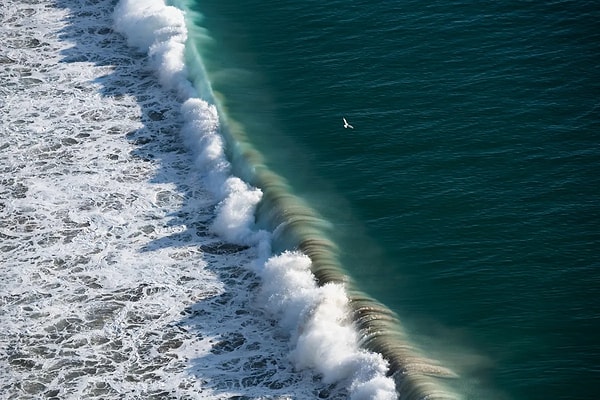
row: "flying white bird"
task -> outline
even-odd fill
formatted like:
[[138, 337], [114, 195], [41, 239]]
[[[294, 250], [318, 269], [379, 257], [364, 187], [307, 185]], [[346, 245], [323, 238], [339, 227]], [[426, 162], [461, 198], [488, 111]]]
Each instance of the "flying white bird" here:
[[344, 118], [343, 117], [344, 127], [345, 128], [355, 129], [354, 128], [354, 127], [348, 123], [346, 119]]

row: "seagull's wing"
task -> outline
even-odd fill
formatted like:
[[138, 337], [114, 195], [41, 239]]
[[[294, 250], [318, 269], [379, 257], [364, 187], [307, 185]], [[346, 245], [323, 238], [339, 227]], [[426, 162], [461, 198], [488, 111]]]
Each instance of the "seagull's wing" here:
[[349, 124], [348, 123], [344, 117], [342, 118], [343, 120], [345, 125]]

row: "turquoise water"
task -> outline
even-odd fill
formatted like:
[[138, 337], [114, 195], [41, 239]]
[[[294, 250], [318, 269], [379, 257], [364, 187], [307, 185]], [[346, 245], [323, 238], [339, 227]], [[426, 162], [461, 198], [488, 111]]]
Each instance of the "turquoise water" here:
[[[561, 399], [594, 398], [598, 390], [600, 282], [598, 275], [599, 161], [600, 36], [597, 29], [600, 8], [596, 2], [504, 2], [494, 3], [387, 1], [253, 1], [231, 2], [198, 0], [188, 5], [203, 16], [194, 21], [211, 38], [195, 37], [212, 86], [234, 128], [263, 155], [265, 165], [288, 181], [289, 190], [303, 199], [331, 224], [328, 234], [340, 248], [340, 263], [359, 288], [397, 313], [412, 341], [428, 354], [460, 373], [459, 388], [470, 398]], [[341, 117], [346, 117], [355, 129], [343, 129]]]

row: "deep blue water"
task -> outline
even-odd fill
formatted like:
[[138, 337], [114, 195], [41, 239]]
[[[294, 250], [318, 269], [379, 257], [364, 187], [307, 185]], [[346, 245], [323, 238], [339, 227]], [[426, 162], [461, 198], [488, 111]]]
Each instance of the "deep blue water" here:
[[[597, 380], [600, 356], [600, 279], [598, 275], [600, 158], [600, 29], [600, 5], [593, 1], [512, 1], [477, 3], [458, 1], [239, 1], [193, 0], [188, 5], [204, 17], [195, 21], [212, 39], [197, 41], [209, 78], [228, 118], [239, 122], [247, 140], [263, 155], [265, 165], [286, 179], [290, 191], [302, 198], [332, 224], [330, 235], [339, 246], [341, 264], [359, 288], [397, 313], [415, 345], [461, 374], [459, 386], [469, 398], [548, 399], [593, 399], [600, 390]], [[342, 128], [342, 116], [356, 127], [352, 130]]]

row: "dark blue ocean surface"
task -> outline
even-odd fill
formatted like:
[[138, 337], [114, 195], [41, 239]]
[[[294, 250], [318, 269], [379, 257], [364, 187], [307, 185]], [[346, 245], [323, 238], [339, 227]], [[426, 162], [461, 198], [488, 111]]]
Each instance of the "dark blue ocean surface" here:
[[[414, 344], [460, 374], [459, 389], [469, 398], [552, 399], [591, 399], [597, 397], [600, 348], [599, 206], [600, 202], [600, 31], [600, 5], [593, 1], [524, 2], [398, 1], [240, 1], [195, 0], [188, 5], [204, 17], [196, 21], [212, 40], [197, 40], [211, 84], [228, 117], [238, 122], [248, 141], [263, 155], [265, 165], [286, 179], [290, 188], [332, 224], [331, 236], [340, 248], [340, 262], [359, 288], [397, 313]], [[356, 129], [343, 129], [342, 116]]]

